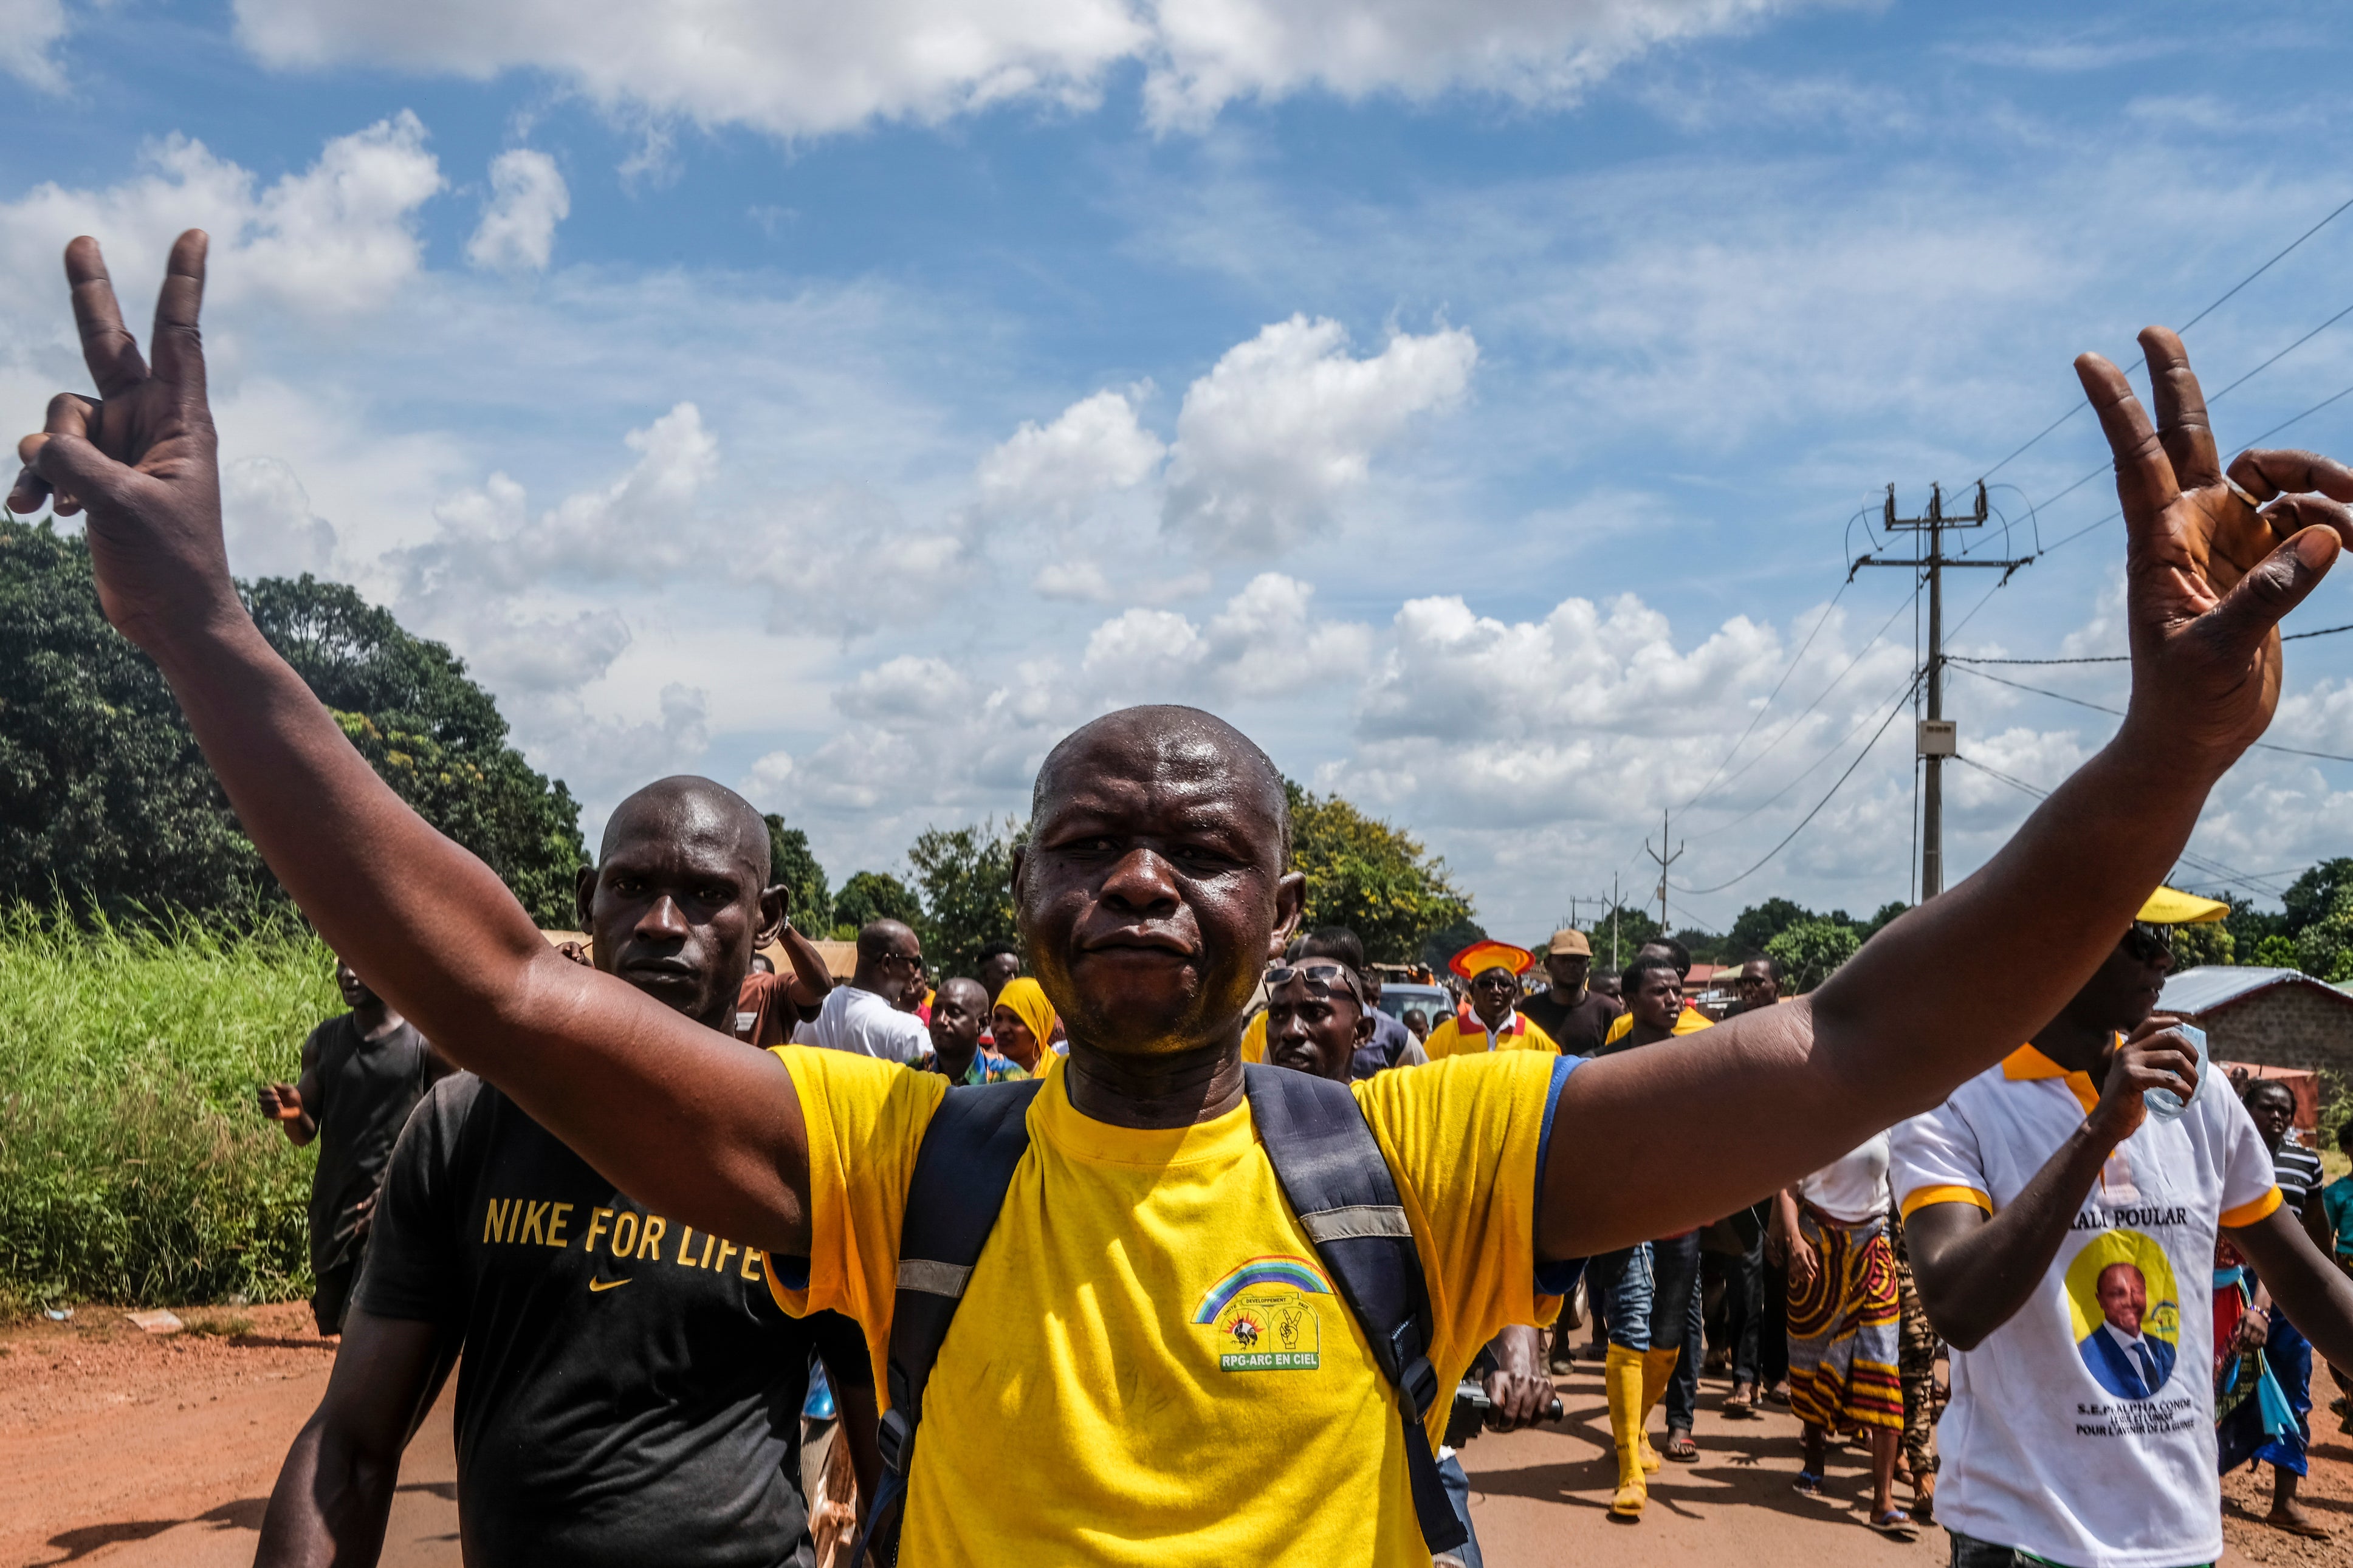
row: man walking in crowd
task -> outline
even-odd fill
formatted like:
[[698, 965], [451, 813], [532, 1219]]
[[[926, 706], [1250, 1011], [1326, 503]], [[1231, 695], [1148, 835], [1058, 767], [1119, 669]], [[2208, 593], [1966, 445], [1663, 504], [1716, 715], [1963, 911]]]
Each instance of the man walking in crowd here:
[[933, 1051], [915, 1064], [919, 1069], [941, 1074], [952, 1084], [978, 1084], [1023, 1079], [1030, 1076], [1022, 1067], [980, 1045], [988, 1009], [987, 992], [977, 981], [963, 978], [944, 980], [934, 994], [928, 1027]]
[[[2295, 1419], [2294, 1440], [2275, 1444], [2266, 1456], [2274, 1466], [2274, 1493], [2268, 1521], [2293, 1533], [2310, 1538], [2327, 1535], [2296, 1500], [2299, 1485], [2307, 1469], [2314, 1366], [2312, 1347], [2262, 1281], [2262, 1270], [2255, 1270], [2259, 1303], [2269, 1318], [2263, 1356]], [[2243, 1090], [2242, 1101], [2272, 1160], [2274, 1179], [2281, 1194], [2283, 1208], [2310, 1235], [2306, 1217], [2323, 1176], [2319, 1157], [2297, 1142], [2293, 1129], [2297, 1102], [2293, 1089], [2281, 1079], [2256, 1078]]]
[[[1379, 1010], [1379, 983], [1366, 965], [1361, 940], [1348, 927], [1323, 927], [1292, 942], [1281, 963], [1291, 965], [1319, 958], [1339, 962], [1356, 978], [1365, 1014], [1370, 1022], [1371, 1033], [1353, 1052], [1350, 1071], [1352, 1079], [1361, 1079], [1393, 1067], [1426, 1065], [1429, 1058], [1422, 1043], [1398, 1020]], [[1241, 1047], [1245, 1063], [1268, 1060], [1267, 1018], [1263, 1008], [1253, 1014], [1244, 1030]]]
[[786, 918], [776, 942], [794, 971], [789, 977], [779, 975], [765, 954], [755, 954], [738, 994], [734, 1031], [738, 1037], [765, 1049], [785, 1043], [800, 1024], [814, 1022], [835, 984], [820, 952]]
[[1784, 973], [1778, 961], [1767, 955], [1751, 957], [1743, 964], [1736, 983], [1738, 1000], [1735, 1014], [1752, 1011], [1779, 1003]]
[[[1677, 980], [1675, 1016], [1669, 1033], [1674, 1036], [1688, 1035], [1708, 1027], [1714, 1023], [1704, 1014], [1683, 1002], [1683, 983], [1687, 979], [1692, 963], [1687, 947], [1673, 938], [1659, 938], [1643, 943], [1634, 957], [1637, 963], [1646, 959], [1660, 959], [1670, 964]], [[1633, 998], [1629, 992], [1619, 998], [1626, 1010], [1609, 1024], [1605, 1034], [1604, 1047], [1614, 1047], [1633, 1030]], [[1631, 975], [1632, 964], [1623, 973]]]
[[[1350, 1312], [1335, 1310], [1256, 1131], [1239, 1055], [1245, 1005], [1302, 913], [1282, 773], [1259, 748], [1212, 715], [1166, 707], [1107, 713], [1060, 742], [1040, 767], [1012, 891], [1024, 945], [1071, 1032], [1072, 1055], [1029, 1105], [1027, 1143], [923, 1397], [902, 1539], [910, 1560], [936, 1563], [1090, 1559], [1164, 1567], [1286, 1559], [1399, 1567], [1429, 1559], [1407, 1480], [1440, 1406], [1415, 1430]], [[1820, 1166], [1905, 1113], [1935, 1104], [2057, 1010], [2184, 844], [2211, 786], [2268, 725], [2283, 676], [2276, 625], [2330, 567], [2353, 516], [2309, 495], [2248, 509], [2295, 484], [2353, 495], [2353, 472], [2301, 453], [2244, 453], [2225, 488], [2196, 384], [2174, 335], [2145, 331], [2157, 432], [2115, 366], [2086, 354], [2077, 367], [2118, 461], [2133, 687], [2120, 730], [1971, 877], [1886, 926], [1801, 1006], [1775, 1007], [1691, 1038], [1584, 1062], [1531, 1050], [1487, 1053], [1354, 1086], [1430, 1283], [1427, 1353], [1408, 1363], [1415, 1388], [1450, 1385], [1504, 1324], [1533, 1321], [1539, 1262], [1588, 1257], [1700, 1222]], [[100, 605], [157, 663], [256, 847], [314, 924], [441, 1047], [654, 1211], [781, 1258], [770, 1279], [794, 1311], [837, 1306], [859, 1321], [878, 1360], [895, 1318], [908, 1175], [947, 1083], [842, 1050], [752, 1051], [616, 978], [566, 963], [488, 868], [429, 827], [385, 785], [247, 616], [227, 566], [198, 321], [206, 237], [192, 230], [173, 247], [149, 368], [121, 321], [94, 241], [68, 247], [75, 316], [101, 398], [58, 396], [9, 501], [83, 512]], [[1249, 1289], [1325, 1326], [1315, 1376], [1222, 1372], [1220, 1313]], [[2325, 1295], [2260, 1226], [2242, 1233], [2278, 1292], [2325, 1348], [2353, 1361], [2353, 1286], [2330, 1268]], [[620, 1525], [686, 1538], [709, 1513], [640, 1505]], [[2037, 1243], [2047, 1258], [2067, 1232], [2072, 1196]], [[1656, 1152], [1676, 1139], [1710, 1157], [1661, 1166]], [[990, 1462], [1008, 1430], [1021, 1434], [1022, 1464]], [[2033, 1486], [2102, 1470], [2082, 1463], [2034, 1473]], [[629, 1560], [691, 1561], [632, 1539]]]
[[803, 1024], [793, 1034], [794, 1042], [903, 1064], [912, 1063], [931, 1047], [923, 1022], [897, 1005], [910, 985], [920, 984], [922, 971], [921, 942], [914, 931], [901, 921], [877, 919], [861, 929], [856, 940], [856, 963], [851, 979], [829, 991], [814, 1022]]
[[1915, 1533], [1911, 1517], [1893, 1503], [1893, 1483], [1905, 1413], [1898, 1365], [1900, 1316], [1887, 1215], [1889, 1138], [1882, 1133], [1777, 1195], [1771, 1242], [1785, 1258], [1789, 1286], [1788, 1314], [1790, 1405], [1802, 1423], [1803, 1464], [1795, 1487], [1802, 1495], [1822, 1495], [1830, 1432], [1859, 1428], [1868, 1433], [1873, 1473], [1872, 1529], [1908, 1542]]
[[[2305, 1224], [2317, 1248], [2349, 1277], [2353, 1277], [2353, 1173], [2336, 1179], [2321, 1190], [2318, 1202], [2306, 1205]], [[2353, 1432], [2353, 1406], [2345, 1396], [2353, 1394], [2353, 1373], [2341, 1365], [2331, 1366], [2332, 1377], [2341, 1394], [2331, 1407], [2340, 1414], [2339, 1431]], [[2353, 1155], [2353, 1120], [2348, 1120], [2337, 1128], [2336, 1145], [2341, 1154]]]
[[1534, 965], [1534, 956], [1524, 948], [1483, 939], [1461, 950], [1450, 960], [1450, 968], [1468, 981], [1468, 1012], [1459, 1010], [1438, 1024], [1422, 1046], [1431, 1062], [1454, 1056], [1508, 1051], [1535, 1051], [1557, 1056], [1559, 1049], [1549, 1036], [1517, 1008], [1521, 987], [1520, 975]]
[[[1774, 1269], [1777, 1298], [1767, 1300], [1765, 1239], [1774, 1206], [1769, 1200], [1738, 1210], [1725, 1222], [1742, 1247], [1740, 1253], [1722, 1255], [1725, 1331], [1728, 1337], [1733, 1386], [1723, 1411], [1728, 1418], [1747, 1419], [1757, 1415], [1763, 1390], [1787, 1380], [1785, 1275]], [[1737, 980], [1739, 997], [1731, 1016], [1778, 1005], [1780, 965], [1769, 957], [1757, 957], [1743, 965]], [[1764, 1376], [1768, 1365], [1774, 1375]]]
[[[375, 1563], [406, 1443], [462, 1350], [456, 1414], [459, 1529], [467, 1563], [771, 1568], [812, 1563], [798, 1459], [799, 1420], [812, 1350], [821, 1354], [871, 1488], [873, 1409], [871, 1368], [857, 1326], [831, 1314], [787, 1318], [767, 1291], [760, 1251], [635, 1203], [490, 1084], [464, 1072], [443, 1080], [423, 1101], [387, 1172], [368, 1268], [323, 1402], [289, 1451], [263, 1522], [258, 1567]], [[708, 780], [672, 777], [627, 798], [608, 820], [596, 867], [581, 871], [579, 902], [597, 967], [712, 1032], [713, 1048], [769, 1060], [723, 1037], [751, 952], [779, 922], [786, 889], [773, 884], [765, 820], [746, 801]]]
[[322, 1337], [341, 1333], [368, 1241], [378, 1189], [396, 1140], [414, 1107], [432, 1083], [453, 1069], [415, 1028], [372, 991], [349, 963], [337, 960], [334, 978], [349, 1012], [319, 1024], [302, 1044], [297, 1084], [273, 1082], [257, 1090], [259, 1113], [277, 1122], [295, 1147], [320, 1141], [309, 1206], [309, 1248], [315, 1286], [311, 1304]]
[[[1941, 1423], [1936, 1513], [1953, 1537], [1955, 1568], [2005, 1568], [2042, 1560], [2094, 1566], [2212, 1563], [2222, 1551], [2212, 1371], [2218, 1364], [2209, 1282], [2219, 1237], [2255, 1262], [2269, 1290], [2325, 1351], [2353, 1356], [2353, 1283], [2324, 1260], [2284, 1208], [2271, 1159], [2251, 1117], [2219, 1076], [2198, 1093], [2196, 1054], [2152, 1009], [2170, 964], [2168, 934], [2152, 920], [2136, 921], [2074, 997], [2006, 1059], [1957, 1089], [1942, 1107], [1900, 1124], [1893, 1133], [1894, 1183], [1923, 1306], [1952, 1352], [1952, 1398]], [[2160, 1089], [2189, 1104], [2171, 1120], [2152, 1112], [2147, 1095]], [[2177, 919], [2180, 895], [2167, 891], [2141, 912]]]
[[1544, 962], [1549, 984], [1547, 989], [1519, 1003], [1519, 1011], [1545, 1031], [1563, 1054], [1585, 1058], [1599, 1053], [1610, 1024], [1624, 1011], [1622, 1005], [1591, 991], [1588, 983], [1592, 961], [1589, 939], [1585, 932], [1568, 927], [1553, 933]]
[[[1603, 1363], [1608, 1407], [1620, 1474], [1609, 1511], [1620, 1519], [1638, 1519], [1647, 1505], [1647, 1475], [1661, 1466], [1645, 1431], [1649, 1410], [1667, 1395], [1668, 1458], [1689, 1463], [1699, 1458], [1693, 1434], [1695, 1423], [1697, 1342], [1701, 1331], [1700, 1237], [1695, 1226], [1594, 1257], [1588, 1266], [1588, 1292], [1606, 1328], [1609, 1348]], [[1670, 1039], [1681, 998], [1680, 978], [1667, 954], [1651, 953], [1637, 958], [1620, 976], [1633, 1027], [1601, 1053], [1606, 1058]], [[1693, 1350], [1688, 1379], [1681, 1375], [1685, 1348]]]
[[1005, 984], [1021, 973], [1021, 958], [1019, 949], [1014, 943], [1000, 941], [988, 943], [981, 949], [977, 959], [976, 978], [985, 989], [989, 1005], [993, 1007]]

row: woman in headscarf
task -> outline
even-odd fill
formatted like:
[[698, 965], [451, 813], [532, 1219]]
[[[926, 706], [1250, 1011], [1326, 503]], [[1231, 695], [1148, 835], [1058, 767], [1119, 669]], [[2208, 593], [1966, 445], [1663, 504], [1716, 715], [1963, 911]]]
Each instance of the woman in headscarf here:
[[995, 1049], [1029, 1073], [1037, 1074], [1059, 1027], [1055, 1010], [1035, 979], [1019, 975], [1006, 983], [994, 1005], [991, 1026]]

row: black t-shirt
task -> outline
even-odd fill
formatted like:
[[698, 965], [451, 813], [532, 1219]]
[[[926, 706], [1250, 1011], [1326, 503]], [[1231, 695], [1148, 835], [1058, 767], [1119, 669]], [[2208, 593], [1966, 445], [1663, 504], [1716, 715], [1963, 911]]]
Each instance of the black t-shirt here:
[[493, 1088], [465, 1072], [440, 1081], [420, 1104], [396, 1150], [378, 1205], [358, 1300], [371, 1315], [434, 1321], [463, 1342], [456, 1415], [460, 1534], [469, 1568], [776, 1568], [813, 1562], [799, 1481], [799, 1420], [813, 1349], [840, 1384], [871, 1384], [866, 1346], [855, 1325], [831, 1313], [795, 1320], [777, 1308], [764, 1279], [761, 1254], [646, 1212]]
[[1589, 1057], [1599, 1053], [1610, 1023], [1624, 1011], [1622, 1004], [1588, 989], [1581, 1001], [1573, 1006], [1564, 1005], [1549, 988], [1519, 1003], [1518, 1010], [1543, 1028], [1566, 1055]]
[[364, 1247], [353, 1233], [357, 1207], [375, 1193], [403, 1125], [426, 1089], [429, 1056], [424, 1037], [405, 1020], [374, 1041], [364, 1038], [351, 1014], [325, 1020], [312, 1031], [305, 1047], [312, 1056], [316, 1103], [305, 1103], [318, 1126], [318, 1152], [309, 1207], [311, 1258], [314, 1273], [326, 1274], [354, 1260]]

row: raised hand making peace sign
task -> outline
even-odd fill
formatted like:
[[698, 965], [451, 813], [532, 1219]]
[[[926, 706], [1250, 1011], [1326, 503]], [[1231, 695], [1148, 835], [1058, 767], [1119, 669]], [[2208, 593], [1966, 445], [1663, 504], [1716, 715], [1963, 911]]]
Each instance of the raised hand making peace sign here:
[[2353, 542], [2353, 514], [2337, 502], [2353, 500], [2353, 469], [2314, 453], [2251, 449], [2234, 459], [2226, 480], [2199, 384], [2177, 334], [2153, 326], [2140, 334], [2158, 418], [2155, 430], [2121, 371], [2097, 353], [2080, 356], [2075, 367], [2115, 455], [2119, 498], [2127, 529], [2126, 573], [2134, 683], [2128, 724], [2153, 724], [2187, 762], [2195, 759], [2220, 774], [2266, 729], [2277, 703], [2284, 667], [2276, 623], [2316, 587], [2345, 542]]
[[50, 400], [44, 428], [17, 444], [22, 468], [7, 500], [12, 511], [32, 511], [47, 497], [60, 516], [84, 512], [102, 605], [111, 624], [150, 650], [171, 626], [230, 609], [236, 603], [222, 537], [216, 435], [207, 402], [205, 363], [198, 322], [208, 242], [206, 233], [190, 229], [174, 243], [157, 304], [148, 361], [125, 325], [97, 241], [84, 236], [69, 245], [64, 261], [84, 356], [100, 397], [61, 392]]

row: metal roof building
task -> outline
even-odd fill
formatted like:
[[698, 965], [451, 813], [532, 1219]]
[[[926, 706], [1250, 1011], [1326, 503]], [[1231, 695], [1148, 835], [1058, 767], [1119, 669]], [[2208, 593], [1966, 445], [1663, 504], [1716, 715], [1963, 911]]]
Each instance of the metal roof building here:
[[2327, 1068], [2353, 1077], [2353, 995], [2295, 970], [2243, 966], [2212, 965], [2187, 969], [2168, 978], [2158, 1003], [2158, 1010], [2188, 1016], [2208, 1033], [2211, 1053], [2218, 1058], [2293, 1068]]

